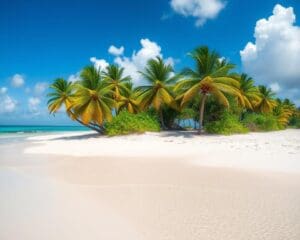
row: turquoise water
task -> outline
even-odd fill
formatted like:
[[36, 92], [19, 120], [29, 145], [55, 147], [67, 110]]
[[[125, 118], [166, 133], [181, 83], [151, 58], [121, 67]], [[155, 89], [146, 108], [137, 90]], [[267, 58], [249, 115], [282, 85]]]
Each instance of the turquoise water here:
[[83, 126], [0, 126], [0, 134], [9, 133], [34, 133], [53, 132], [57, 132], [76, 131], [81, 131], [90, 130], [90, 129]]
[[[21, 143], [29, 137], [42, 135], [46, 133], [47, 134], [54, 134], [58, 132], [80, 131], [87, 131], [91, 129], [81, 126], [6, 126], [0, 125], [0, 145], [4, 144], [13, 143]], [[1, 148], [0, 151], [1, 153]]]

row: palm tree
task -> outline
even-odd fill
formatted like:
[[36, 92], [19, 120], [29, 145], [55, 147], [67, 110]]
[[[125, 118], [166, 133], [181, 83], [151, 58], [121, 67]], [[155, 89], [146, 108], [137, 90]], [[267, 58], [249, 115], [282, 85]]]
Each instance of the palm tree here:
[[143, 78], [150, 84], [138, 87], [137, 89], [140, 93], [138, 98], [141, 108], [144, 109], [152, 105], [156, 111], [157, 111], [159, 115], [162, 128], [164, 129], [166, 128], [164, 122], [162, 108], [165, 104], [176, 108], [174, 98], [172, 94], [171, 88], [171, 84], [176, 80], [176, 77], [172, 76], [173, 70], [172, 66], [164, 63], [163, 59], [159, 57], [148, 61], [144, 72], [140, 72]]
[[227, 107], [229, 107], [229, 103], [227, 98], [225, 94], [228, 94], [240, 97], [240, 93], [239, 89], [240, 85], [238, 80], [235, 79], [233, 75], [229, 74], [230, 70], [234, 69], [234, 65], [228, 63], [224, 60], [220, 60], [220, 56], [215, 52], [209, 50], [209, 48], [204, 46], [195, 49], [190, 55], [196, 62], [196, 70], [188, 69], [184, 70], [182, 74], [186, 77], [176, 85], [175, 90], [183, 93], [178, 97], [182, 99], [181, 102], [181, 107], [187, 103], [191, 100], [196, 98], [200, 96], [201, 98], [199, 110], [199, 133], [201, 133], [203, 129], [203, 119], [205, 104], [206, 100], [208, 96], [213, 95], [218, 101], [218, 102]]
[[254, 80], [246, 74], [241, 74], [238, 79], [239, 79], [240, 85], [241, 98], [238, 98], [239, 103], [241, 106], [247, 108], [245, 109], [253, 110], [254, 106], [260, 101], [260, 94], [257, 87], [255, 86], [254, 85]]
[[102, 80], [100, 72], [93, 66], [90, 66], [83, 69], [80, 76], [82, 80], [75, 85], [76, 90], [74, 98], [72, 108], [73, 106], [75, 116], [79, 118], [86, 125], [90, 125], [94, 127], [98, 132], [103, 133], [104, 129], [103, 125], [105, 121], [110, 121], [112, 117], [112, 109], [115, 105], [115, 102], [113, 98], [113, 93], [112, 86], [107, 84]]
[[115, 100], [119, 100], [120, 96], [123, 94], [129, 93], [130, 92], [128, 88], [127, 90], [127, 83], [129, 83], [132, 77], [128, 76], [123, 77], [124, 69], [116, 65], [109, 65], [105, 70], [103, 73], [104, 76], [103, 77], [106, 84], [111, 86], [114, 93], [114, 98]]
[[54, 114], [59, 111], [60, 108], [64, 106], [67, 114], [71, 119], [76, 121], [83, 125], [97, 131], [99, 130], [90, 124], [84, 124], [74, 113], [73, 104], [74, 98], [75, 84], [71, 82], [69, 82], [62, 78], [58, 78], [50, 85], [50, 89], [53, 91], [47, 95], [49, 98], [48, 103], [48, 107], [50, 114]]
[[49, 111], [51, 114], [55, 114], [62, 106], [64, 106], [68, 115], [72, 114], [71, 113], [70, 111], [72, 104], [72, 99], [74, 96], [74, 84], [71, 82], [69, 82], [62, 78], [58, 78], [54, 80], [54, 81], [50, 86], [51, 92], [47, 95], [49, 98], [48, 103], [47, 101]]
[[124, 91], [124, 92], [122, 95], [121, 94], [117, 103], [117, 110], [118, 112], [124, 109], [131, 113], [136, 113], [140, 111], [139, 103], [137, 100], [138, 92], [133, 90], [133, 84], [131, 83], [127, 83], [125, 87], [126, 87], [128, 91]]
[[293, 102], [286, 98], [285, 98], [283, 102], [284, 105], [288, 108], [293, 111], [296, 111], [296, 106]]
[[258, 87], [261, 99], [260, 100], [255, 107], [256, 111], [258, 111], [262, 113], [269, 113], [273, 111], [274, 107], [276, 107], [277, 104], [275, 98], [274, 100], [275, 94], [271, 89], [266, 87], [262, 85]]
[[294, 104], [288, 99], [284, 99], [284, 101], [283, 101], [280, 99], [276, 99], [277, 104], [275, 108], [273, 110], [274, 115], [277, 117], [278, 122], [281, 126], [286, 127], [288, 124], [291, 117], [295, 112], [296, 109]]

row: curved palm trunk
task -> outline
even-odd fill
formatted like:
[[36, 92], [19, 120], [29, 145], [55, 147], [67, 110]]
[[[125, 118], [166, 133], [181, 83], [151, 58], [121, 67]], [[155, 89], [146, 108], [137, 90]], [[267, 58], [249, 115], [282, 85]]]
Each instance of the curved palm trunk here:
[[198, 132], [199, 134], [203, 133], [203, 121], [204, 111], [205, 103], [207, 96], [206, 94], [203, 94], [200, 105], [199, 112], [199, 127]]
[[100, 134], [104, 134], [105, 130], [102, 126], [91, 123], [89, 124], [84, 124], [81, 120], [74, 116], [76, 115], [71, 111], [68, 111], [70, 115], [72, 115], [75, 121], [76, 121], [82, 125], [83, 125], [99, 133]]
[[76, 118], [75, 120], [81, 124], [99, 133], [100, 134], [104, 134], [104, 128], [98, 125], [94, 124], [85, 124], [80, 120]]

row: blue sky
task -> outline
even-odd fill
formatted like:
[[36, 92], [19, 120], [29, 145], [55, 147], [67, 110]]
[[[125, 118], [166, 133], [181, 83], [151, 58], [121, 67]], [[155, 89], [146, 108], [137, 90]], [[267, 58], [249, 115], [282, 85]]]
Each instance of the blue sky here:
[[[66, 1], [46, 0], [42, 1], [34, 0], [25, 1], [11, 0], [0, 1], [0, 124], [61, 124], [68, 125], [73, 123], [61, 112], [54, 117], [47, 113], [45, 96], [48, 84], [57, 77], [75, 78], [82, 67], [91, 64], [90, 57], [95, 57], [93, 63], [116, 62], [125, 67], [129, 65], [129, 72], [141, 67], [148, 54], [159, 54], [172, 63], [177, 71], [186, 66], [193, 66], [186, 54], [195, 47], [203, 44], [215, 49], [223, 56], [236, 64], [239, 71], [248, 71], [259, 82], [269, 85], [283, 97], [290, 97], [300, 105], [299, 73], [300, 59], [299, 20], [292, 18], [300, 15], [300, 2], [296, 0], [275, 1], [271, 0], [262, 1], [254, 0], [241, 1], [235, 0], [211, 0], [209, 4], [202, 0], [156, 0], [102, 1], [82, 0]], [[108, 48], [113, 45], [117, 48], [124, 47], [124, 51], [114, 55], [108, 52]], [[263, 18], [267, 19], [256, 28], [256, 22]], [[281, 53], [285, 53], [287, 60], [281, 58]], [[283, 28], [286, 33], [282, 37]], [[249, 41], [253, 45], [246, 46]], [[269, 69], [267, 73], [261, 69]], [[286, 65], [292, 59], [293, 63]]]

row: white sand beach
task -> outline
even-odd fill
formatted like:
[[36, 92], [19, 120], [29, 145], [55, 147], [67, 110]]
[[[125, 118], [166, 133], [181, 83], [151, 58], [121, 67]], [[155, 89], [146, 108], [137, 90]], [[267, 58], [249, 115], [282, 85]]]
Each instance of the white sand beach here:
[[138, 158], [150, 158], [164, 160], [160, 158], [181, 159], [187, 164], [205, 166], [228, 167], [250, 169], [255, 169], [286, 172], [296, 172], [300, 173], [300, 130], [290, 130], [274, 132], [254, 133], [228, 136], [212, 135], [205, 135], [199, 136], [194, 132], [171, 132], [149, 133], [116, 137], [99, 136], [93, 132], [87, 133], [74, 133], [32, 137], [28, 139], [37, 145], [25, 149], [24, 154], [53, 154], [78, 157], [104, 157], [127, 158], [137, 157]]
[[191, 132], [172, 132], [150, 133], [118, 137], [107, 137], [99, 136], [92, 132], [76, 132], [29, 137], [22, 142], [14, 142], [0, 145], [0, 194], [1, 198], [0, 211], [0, 240], [68, 239], [77, 240], [81, 239], [180, 240], [185, 239], [228, 240], [237, 239], [258, 240], [296, 240], [300, 239], [300, 130], [291, 130], [228, 136], [198, 136]]

